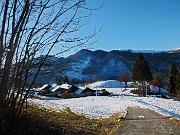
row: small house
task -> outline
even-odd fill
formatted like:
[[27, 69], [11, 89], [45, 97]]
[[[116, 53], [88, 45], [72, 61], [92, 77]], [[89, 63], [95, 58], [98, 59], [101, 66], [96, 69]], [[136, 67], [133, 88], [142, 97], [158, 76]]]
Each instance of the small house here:
[[41, 87], [37, 89], [40, 91], [45, 90], [49, 90], [52, 86], [48, 84], [46, 84]]
[[74, 93], [78, 95], [78, 97], [85, 97], [86, 95], [86, 94], [83, 89], [79, 88], [79, 89], [74, 92]]
[[[111, 94], [107, 91], [105, 90], [107, 89], [104, 89], [100, 90], [94, 91], [94, 95], [103, 96], [107, 96]], [[97, 92], [97, 93], [96, 94], [96, 92]]]
[[102, 89], [100, 93], [100, 96], [107, 96], [111, 94], [107, 91], [105, 90], [107, 89]]
[[48, 84], [46, 84], [44, 85], [37, 90], [40, 91], [36, 94], [41, 95], [51, 94], [54, 93], [50, 90], [52, 87], [52, 86]]
[[61, 85], [60, 84], [60, 88], [68, 90], [66, 89], [68, 89], [73, 85], [70, 85], [66, 83]]
[[84, 93], [87, 95], [85, 96], [92, 96], [93, 94], [93, 90], [87, 87], [84, 89]]
[[73, 85], [68, 89], [69, 96], [72, 97], [79, 97], [77, 96], [79, 95], [74, 92], [77, 91], [79, 88]]
[[65, 84], [61, 84], [63, 85], [59, 85], [61, 86], [54, 91], [58, 92], [59, 91], [58, 95], [62, 95], [66, 97], [66, 98], [77, 97], [79, 96], [77, 95], [79, 94], [73, 93], [79, 89], [79, 88], [73, 85]]
[[61, 93], [61, 89], [59, 85], [57, 85], [52, 89], [50, 90], [56, 94], [60, 94]]

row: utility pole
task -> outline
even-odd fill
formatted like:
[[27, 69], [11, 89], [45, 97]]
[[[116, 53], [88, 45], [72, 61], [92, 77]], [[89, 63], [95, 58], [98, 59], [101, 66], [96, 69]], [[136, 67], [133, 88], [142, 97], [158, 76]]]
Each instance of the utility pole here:
[[96, 87], [96, 97], [97, 95], [97, 85]]
[[147, 81], [146, 83], [146, 98], [147, 96], [147, 91], [149, 83]]

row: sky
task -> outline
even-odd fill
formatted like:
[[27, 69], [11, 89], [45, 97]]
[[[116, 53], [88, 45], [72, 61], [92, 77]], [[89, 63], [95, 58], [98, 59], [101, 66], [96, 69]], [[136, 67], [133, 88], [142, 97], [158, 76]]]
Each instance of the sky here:
[[92, 46], [88, 48], [94, 50], [100, 49], [108, 51], [113, 50], [129, 49], [138, 50], [170, 50], [180, 48], [180, 0], [87, 0], [87, 6], [95, 8], [99, 7], [103, 2], [103, 7], [93, 13], [90, 22], [90, 27], [88, 28], [96, 27], [97, 29], [103, 26], [103, 27], [99, 34], [98, 41]]

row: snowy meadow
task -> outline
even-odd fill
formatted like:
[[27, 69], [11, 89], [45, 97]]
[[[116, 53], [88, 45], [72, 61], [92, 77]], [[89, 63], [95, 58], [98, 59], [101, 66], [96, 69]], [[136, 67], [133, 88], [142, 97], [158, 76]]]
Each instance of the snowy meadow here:
[[[114, 114], [121, 114], [122, 116], [126, 116], [128, 107], [133, 107], [148, 108], [157, 112], [165, 116], [176, 117], [174, 118], [180, 119], [180, 102], [172, 99], [166, 99], [158, 97], [139, 97], [129, 92], [132, 88], [123, 89], [121, 88], [117, 88], [118, 86], [116, 88], [105, 88], [108, 91], [114, 94], [120, 94], [117, 96], [92, 96], [77, 98], [68, 99], [54, 98], [49, 99], [47, 98], [41, 99], [29, 98], [28, 102], [32, 104], [58, 111], [62, 110], [68, 107], [74, 112], [80, 114], [82, 114], [88, 117], [93, 118], [106, 118], [110, 117]], [[114, 85], [112, 84], [111, 83], [111, 87]], [[104, 88], [104, 87], [102, 85], [100, 86]], [[91, 87], [93, 87], [92, 84]], [[106, 86], [107, 87], [107, 83]]]

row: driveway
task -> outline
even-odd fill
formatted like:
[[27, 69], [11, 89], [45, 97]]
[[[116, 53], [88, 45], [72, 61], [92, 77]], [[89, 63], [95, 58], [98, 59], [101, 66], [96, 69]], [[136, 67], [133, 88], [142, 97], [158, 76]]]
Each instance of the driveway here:
[[119, 129], [115, 135], [180, 135], [180, 125], [175, 124], [175, 123], [164, 116], [149, 109], [145, 109], [137, 107], [133, 107], [135, 108], [128, 108], [128, 113], [125, 119], [123, 119], [122, 123], [123, 123], [121, 128]]

